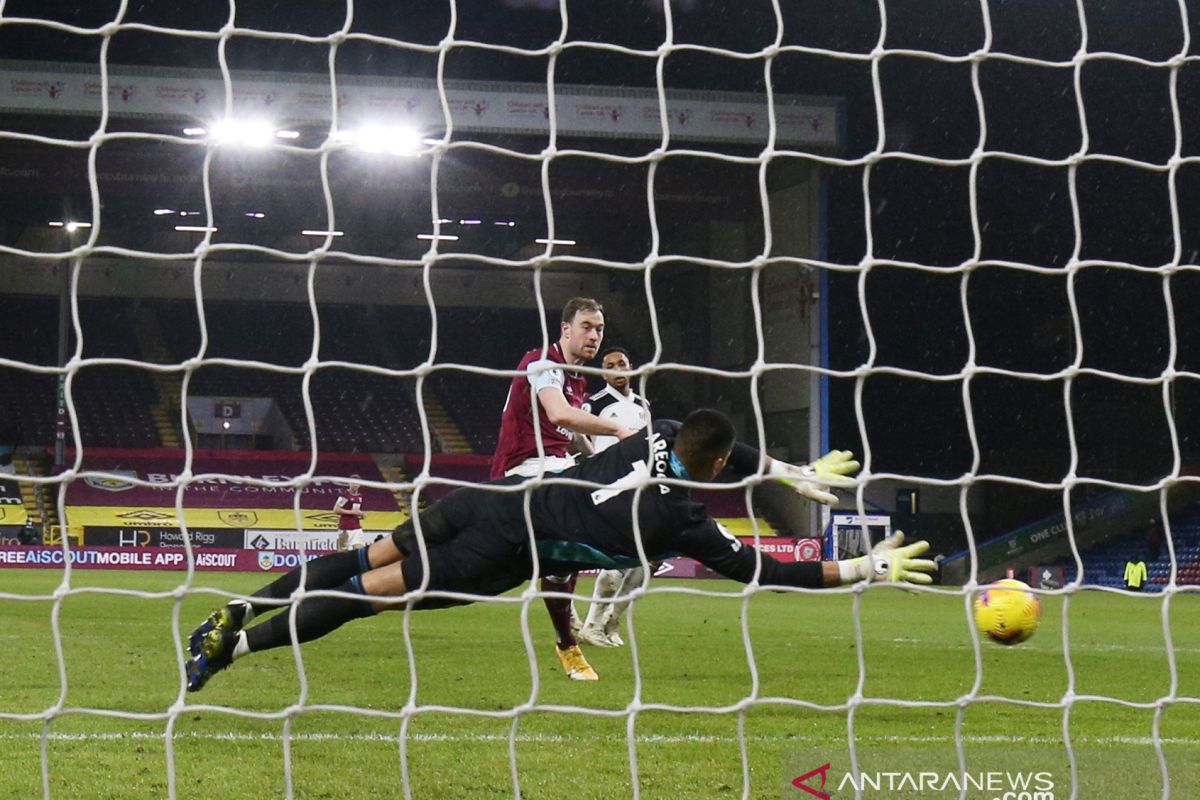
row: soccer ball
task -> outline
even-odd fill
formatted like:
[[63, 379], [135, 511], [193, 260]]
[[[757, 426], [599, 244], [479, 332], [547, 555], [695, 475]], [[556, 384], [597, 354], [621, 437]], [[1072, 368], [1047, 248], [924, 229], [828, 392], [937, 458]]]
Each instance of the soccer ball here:
[[974, 604], [974, 621], [980, 633], [1003, 645], [1015, 645], [1028, 639], [1038, 628], [1041, 617], [1041, 604], [1037, 595], [1033, 593], [1025, 583], [1014, 579], [1003, 579], [983, 590], [976, 598]]

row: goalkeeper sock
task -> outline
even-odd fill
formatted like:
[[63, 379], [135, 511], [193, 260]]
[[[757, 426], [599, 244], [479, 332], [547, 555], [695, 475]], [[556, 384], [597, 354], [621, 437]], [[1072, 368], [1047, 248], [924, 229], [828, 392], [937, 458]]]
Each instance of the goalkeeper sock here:
[[[577, 645], [577, 641], [571, 626], [571, 598], [556, 598], [546, 597], [544, 601], [554, 627], [558, 647], [563, 650]], [[564, 578], [560, 577], [545, 577], [541, 580], [540, 589], [544, 592], [548, 591], [573, 593], [576, 581], [578, 575], [572, 574]]]
[[[337, 587], [352, 578], [370, 570], [368, 554], [369, 548], [361, 548], [354, 550], [334, 553], [317, 558], [306, 564], [307, 577], [305, 585], [306, 590], [331, 589]], [[301, 568], [297, 567], [254, 593], [252, 597], [274, 600], [287, 600], [300, 585]], [[244, 617], [243, 624], [255, 616], [282, 607], [277, 603], [261, 603], [234, 601], [248, 606], [247, 613]]]
[[[305, 598], [296, 608], [296, 641], [301, 643], [320, 638], [352, 620], [377, 614], [372, 604], [366, 597], [359, 577], [355, 576], [336, 588], [340, 591], [362, 596], [362, 598], [323, 597]], [[256, 652], [290, 644], [292, 640], [289, 618], [291, 614], [280, 614], [244, 631], [245, 651]], [[242, 649], [240, 640], [235, 652]]]

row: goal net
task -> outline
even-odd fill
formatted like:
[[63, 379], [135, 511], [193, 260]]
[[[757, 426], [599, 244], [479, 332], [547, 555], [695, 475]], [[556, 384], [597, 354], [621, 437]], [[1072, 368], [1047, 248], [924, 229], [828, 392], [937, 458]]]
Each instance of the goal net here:
[[[326, 4], [35, 3], [0, 2], [0, 174], [10, 187], [0, 248], [8, 338], [0, 353], [3, 431], [0, 521], [0, 796], [613, 797], [1086, 797], [1135, 785], [1163, 797], [1195, 797], [1198, 778], [1200, 515], [1196, 508], [1200, 235], [1186, 212], [1200, 196], [1195, 139], [1194, 8], [1181, 0], [1133, 4], [885, 3], [829, 7], [805, 0], [736, 6], [702, 2]], [[688, 559], [669, 559], [656, 576], [622, 590], [624, 647], [584, 649], [600, 681], [565, 679], [537, 582], [462, 609], [417, 613], [407, 605], [310, 642], [241, 659], [198, 694], [185, 691], [188, 633], [210, 610], [339, 545], [336, 501], [360, 484], [368, 540], [486, 474], [504, 402], [521, 354], [559, 340], [558, 309], [572, 296], [596, 297], [607, 309], [604, 345], [625, 347], [655, 418], [680, 418], [699, 406], [727, 412], [743, 440], [796, 465], [837, 447], [860, 454], [860, 485], [836, 506], [767, 520], [758, 478], [696, 490], [712, 515], [766, 559], [840, 558], [868, 552], [885, 530], [929, 540], [942, 565], [940, 584], [906, 591], [878, 583], [781, 592], [724, 581]], [[982, 586], [1006, 575], [1028, 580], [1044, 606], [1040, 631], [1020, 647], [1000, 648], [975, 629], [971, 607]], [[595, 392], [606, 378], [598, 359], [580, 368]], [[1123, 569], [1142, 560], [1148, 577], [1134, 592]], [[583, 575], [575, 602], [584, 615], [594, 581]]]

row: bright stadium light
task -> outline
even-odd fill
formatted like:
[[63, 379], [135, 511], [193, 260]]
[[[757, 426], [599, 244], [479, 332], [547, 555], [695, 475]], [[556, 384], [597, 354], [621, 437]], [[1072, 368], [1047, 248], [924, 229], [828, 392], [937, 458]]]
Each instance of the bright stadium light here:
[[216, 122], [211, 129], [211, 139], [220, 145], [230, 145], [250, 147], [263, 147], [270, 143], [275, 135], [273, 127], [262, 120], [241, 120], [229, 118]]
[[478, 219], [463, 219], [458, 222], [463, 225], [479, 225], [483, 222]]
[[422, 139], [416, 130], [406, 127], [375, 125], [367, 125], [357, 129], [337, 131], [336, 140], [352, 145], [356, 149], [369, 153], [380, 153], [403, 156], [415, 156], [422, 143]]
[[318, 236], [323, 237], [328, 236], [339, 237], [344, 235], [344, 231], [332, 230], [305, 229], [301, 231], [301, 234], [307, 236]]
[[534, 241], [539, 244], [548, 244], [564, 246], [572, 246], [576, 244], [576, 240], [566, 239], [557, 239], [539, 238]]
[[299, 139], [300, 134], [298, 131], [292, 130], [282, 129], [275, 132], [275, 136], [280, 139], [291, 140]]
[[205, 127], [188, 127], [183, 129], [183, 133], [188, 136], [198, 137], [206, 135], [207, 131]]
[[513, 227], [517, 224], [515, 221], [503, 220], [496, 220], [493, 224], [497, 226]]
[[217, 227], [209, 226], [176, 225], [174, 229], [179, 232], [198, 232], [202, 233], [207, 232], [215, 232], [219, 229]]
[[244, 216], [251, 218], [258, 219], [262, 219], [266, 216], [264, 212], [256, 211], [251, 211], [249, 212], [245, 212]]
[[158, 208], [153, 211], [153, 214], [157, 216], [172, 215], [176, 213], [175, 209], [163, 208]]
[[73, 233], [82, 228], [88, 228], [92, 227], [91, 223], [86, 222], [68, 221], [52, 221], [48, 223], [50, 227], [63, 228], [69, 233]]
[[421, 240], [432, 241], [456, 241], [460, 238], [456, 235], [430, 234], [423, 233], [417, 235], [417, 238]]

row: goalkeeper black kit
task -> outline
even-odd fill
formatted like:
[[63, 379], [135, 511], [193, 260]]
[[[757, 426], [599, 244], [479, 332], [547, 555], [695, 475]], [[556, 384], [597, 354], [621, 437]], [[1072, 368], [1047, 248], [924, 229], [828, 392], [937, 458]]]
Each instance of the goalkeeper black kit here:
[[[684, 486], [650, 483], [637, 492], [637, 484], [647, 478], [680, 478], [679, 467], [672, 467], [671, 452], [680, 423], [659, 419], [650, 430], [639, 432], [572, 468], [550, 476], [531, 493], [530, 508], [541, 573], [554, 574], [588, 568], [624, 568], [641, 564], [635, 537], [640, 535], [647, 561], [687, 555], [726, 577], [746, 583], [754, 578], [760, 559], [755, 548], [745, 545], [716, 522]], [[428, 544], [428, 584], [422, 583], [426, 570], [423, 560], [416, 555], [410, 522], [398, 529], [393, 538], [408, 557], [403, 564], [407, 587], [456, 592], [498, 594], [532, 578], [532, 560], [524, 511], [524, 492], [499, 493], [482, 487], [456, 490], [435, 507], [449, 529], [447, 537]], [[822, 586], [821, 563], [782, 563], [764, 554], [758, 583], [769, 586]], [[753, 474], [759, 467], [759, 453], [755, 448], [736, 443], [726, 469], [736, 475]], [[591, 486], [566, 485], [565, 480], [587, 481]], [[521, 481], [512, 478], [494, 483], [510, 485]], [[455, 601], [422, 605], [453, 605]]]
[[[759, 558], [754, 547], [745, 545], [711, 517], [702, 503], [694, 501], [687, 487], [652, 483], [638, 492], [629, 487], [640, 478], [681, 478], [670, 456], [681, 423], [669, 420], [656, 420], [649, 431], [643, 430], [557, 476], [603, 484], [600, 489], [575, 487], [553, 482], [534, 491], [531, 508], [540, 556], [584, 567], [608, 567], [603, 557], [597, 559], [592, 551], [598, 551], [620, 567], [640, 565], [635, 536], [639, 533], [648, 561], [682, 555], [691, 557], [720, 574], [745, 583], [753, 580]], [[759, 581], [763, 585], [821, 587], [821, 569], [818, 563], [782, 563], [764, 554]], [[737, 442], [725, 470], [737, 477], [754, 474], [759, 468], [759, 450]], [[636, 514], [636, 535], [633, 523]]]

